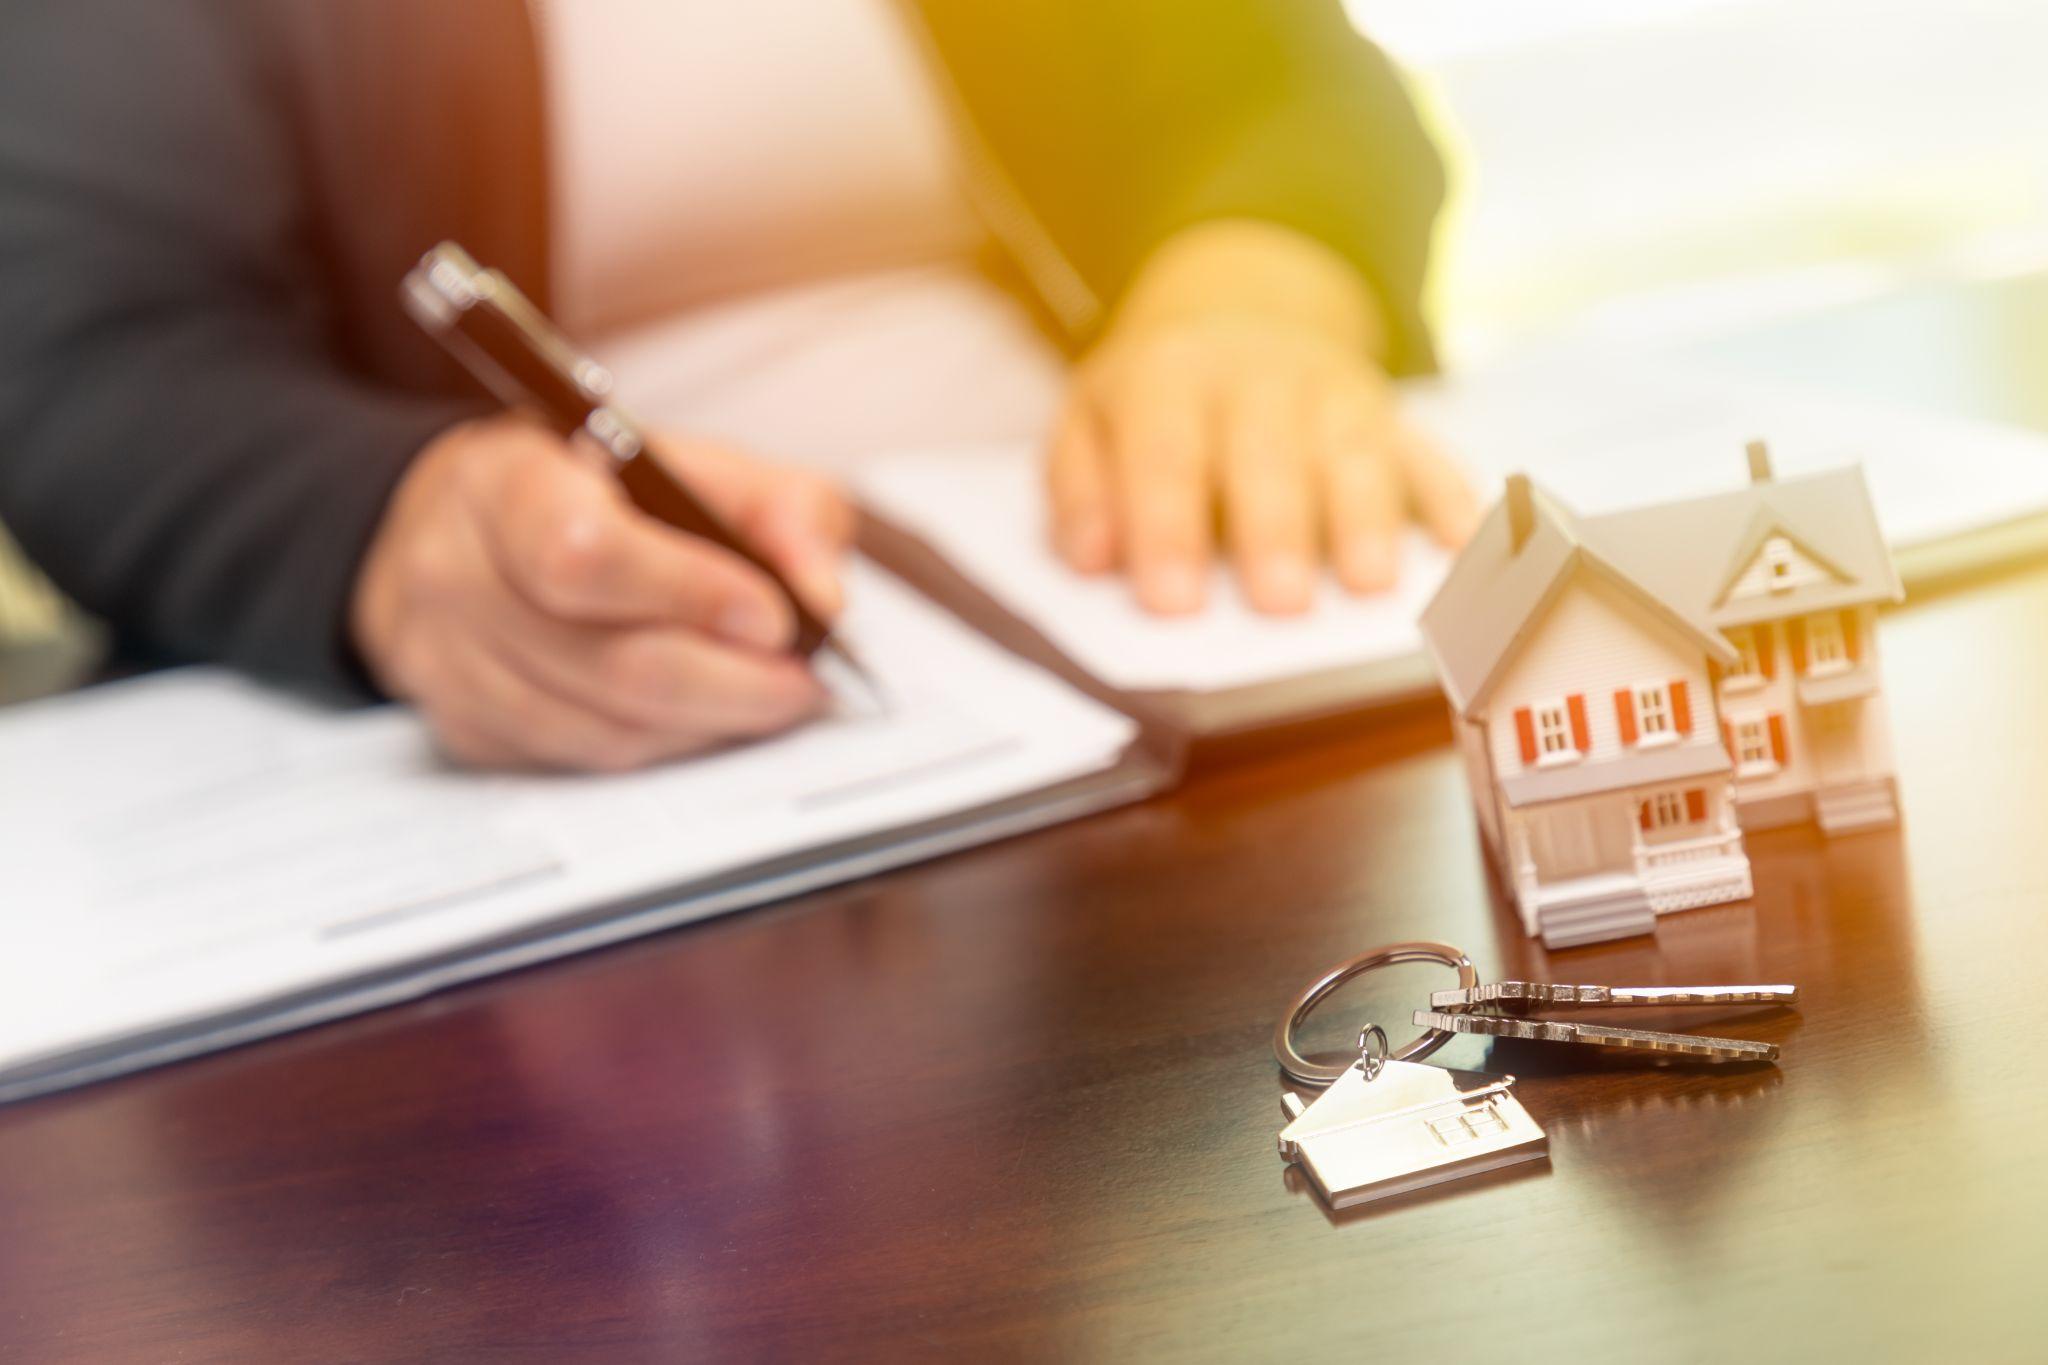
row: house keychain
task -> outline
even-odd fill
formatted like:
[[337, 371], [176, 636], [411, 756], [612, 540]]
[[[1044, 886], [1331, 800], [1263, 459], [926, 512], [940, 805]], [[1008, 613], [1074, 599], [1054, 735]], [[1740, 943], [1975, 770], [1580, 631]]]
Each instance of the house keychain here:
[[[1371, 950], [1336, 966], [1295, 994], [1274, 1033], [1274, 1051], [1284, 1074], [1302, 1085], [1328, 1088], [1310, 1104], [1289, 1093], [1281, 1101], [1288, 1122], [1279, 1135], [1280, 1155], [1298, 1165], [1332, 1208], [1345, 1207], [1548, 1156], [1547, 1135], [1510, 1092], [1515, 1080], [1420, 1064], [1457, 1031], [1639, 1048], [1710, 1061], [1775, 1061], [1775, 1046], [1741, 1041], [1515, 1018], [1547, 1005], [1618, 1006], [1793, 1003], [1797, 992], [1790, 986], [1688, 987], [1597, 987], [1505, 982], [1482, 986], [1470, 958], [1451, 944], [1412, 942]], [[1429, 1009], [1414, 1012], [1425, 1033], [1390, 1054], [1385, 1034], [1376, 1024], [1360, 1030], [1358, 1060], [1341, 1066], [1312, 1063], [1295, 1046], [1294, 1035], [1316, 1006], [1343, 983], [1378, 967], [1418, 961], [1448, 965], [1458, 973], [1458, 989], [1432, 994]], [[1471, 1013], [1475, 1008], [1508, 1010], [1515, 1014]]]

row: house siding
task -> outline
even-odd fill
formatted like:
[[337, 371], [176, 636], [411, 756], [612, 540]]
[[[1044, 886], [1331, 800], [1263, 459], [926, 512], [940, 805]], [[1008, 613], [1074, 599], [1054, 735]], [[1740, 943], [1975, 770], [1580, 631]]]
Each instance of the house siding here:
[[[1738, 803], [1751, 804], [1810, 794], [1826, 785], [1887, 777], [1893, 770], [1886, 710], [1882, 703], [1882, 675], [1874, 606], [1847, 609], [1855, 616], [1860, 658], [1855, 668], [1869, 671], [1879, 689], [1868, 697], [1811, 709], [1798, 699], [1799, 681], [1786, 624], [1811, 615], [1803, 612], [1754, 626], [1760, 654], [1770, 651], [1774, 675], [1762, 681], [1723, 678], [1719, 687], [1721, 716], [1732, 726], [1747, 718], [1780, 716], [1786, 744], [1786, 757], [1775, 772], [1745, 775], [1738, 764], [1735, 776]], [[1820, 733], [1831, 723], [1834, 733]]]
[[1585, 697], [1589, 746], [1579, 763], [1598, 764], [1626, 754], [1614, 704], [1614, 692], [1640, 683], [1686, 681], [1693, 729], [1679, 743], [1718, 748], [1721, 742], [1704, 651], [1698, 641], [1594, 571], [1580, 570], [1541, 617], [1529, 625], [1527, 641], [1507, 664], [1487, 709], [1490, 754], [1494, 772], [1503, 776], [1527, 771], [1512, 718], [1516, 709], [1578, 693]]
[[1488, 763], [1488, 743], [1485, 723], [1474, 719], [1461, 718], [1454, 721], [1459, 749], [1465, 764], [1469, 788], [1475, 795], [1475, 807], [1482, 834], [1489, 850], [1496, 859], [1504, 862], [1499, 797]]
[[1788, 758], [1775, 774], [1744, 776], [1738, 762], [1735, 777], [1739, 800], [1764, 800], [1811, 789], [1810, 748], [1796, 693], [1797, 679], [1783, 621], [1769, 621], [1753, 625], [1759, 655], [1770, 657], [1763, 680], [1722, 678], [1719, 697], [1721, 716], [1731, 727], [1748, 718], [1782, 717]]

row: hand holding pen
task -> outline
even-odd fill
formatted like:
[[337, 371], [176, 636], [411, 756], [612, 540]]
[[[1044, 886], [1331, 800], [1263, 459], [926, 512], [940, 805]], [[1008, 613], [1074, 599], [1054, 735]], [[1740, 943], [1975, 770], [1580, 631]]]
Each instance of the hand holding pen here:
[[812, 475], [768, 466], [704, 443], [654, 442], [660, 464], [748, 554], [674, 527], [639, 507], [608, 456], [527, 417], [509, 414], [454, 427], [424, 449], [401, 480], [359, 571], [351, 609], [352, 638], [380, 687], [417, 705], [451, 755], [470, 763], [600, 770], [632, 768], [789, 727], [818, 712], [828, 699], [800, 650], [817, 644], [838, 601], [836, 566], [852, 539], [852, 510], [828, 483]]

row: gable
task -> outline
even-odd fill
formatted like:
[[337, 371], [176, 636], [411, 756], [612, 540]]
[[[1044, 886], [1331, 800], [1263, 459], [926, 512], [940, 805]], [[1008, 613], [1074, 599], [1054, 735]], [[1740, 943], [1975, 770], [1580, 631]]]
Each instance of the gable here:
[[1496, 773], [1516, 772], [1521, 766], [1512, 716], [1515, 709], [1547, 700], [1582, 695], [1593, 719], [1591, 760], [1618, 756], [1622, 749], [1611, 718], [1613, 691], [1650, 682], [1686, 681], [1698, 706], [1709, 693], [1705, 651], [1694, 636], [1598, 572], [1578, 571], [1535, 621], [1511, 657], [1503, 665], [1489, 705], [1489, 737]]
[[1681, 635], [1690, 635], [1705, 655], [1730, 664], [1737, 658], [1696, 592], [1677, 597], [1660, 593], [1640, 575], [1643, 565], [1655, 566], [1655, 555], [1645, 560], [1630, 557], [1626, 538], [1610, 546], [1608, 534], [1590, 535], [1566, 509], [1531, 487], [1533, 523], [1525, 542], [1517, 548], [1511, 534], [1505, 499], [1494, 506], [1458, 556], [1418, 620], [1424, 646], [1457, 713], [1484, 716], [1500, 672], [1575, 576], [1598, 577], [1646, 618], [1656, 618]]
[[1664, 675], [1674, 668], [1704, 669], [1704, 651], [1692, 636], [1598, 573], [1582, 569], [1572, 574], [1554, 599], [1530, 625], [1524, 638], [1501, 668], [1492, 710], [1522, 704], [1529, 696], [1552, 695]]
[[1754, 542], [1747, 561], [1738, 570], [1716, 605], [1781, 594], [1798, 588], [1841, 582], [1842, 576], [1796, 539], [1774, 526]]
[[1597, 554], [1583, 550], [1572, 555], [1511, 637], [1503, 641], [1496, 663], [1478, 695], [1461, 709], [1483, 717], [1495, 708], [1501, 689], [1526, 688], [1526, 680], [1516, 681], [1516, 667], [1526, 665], [1526, 656], [1547, 657], [1559, 647], [1554, 642], [1559, 635], [1572, 642], [1565, 651], [1584, 650], [1596, 658], [1602, 650], [1633, 637], [1657, 640], [1668, 657], [1733, 663], [1738, 655], [1719, 629], [1679, 614], [1665, 601], [1651, 595]]

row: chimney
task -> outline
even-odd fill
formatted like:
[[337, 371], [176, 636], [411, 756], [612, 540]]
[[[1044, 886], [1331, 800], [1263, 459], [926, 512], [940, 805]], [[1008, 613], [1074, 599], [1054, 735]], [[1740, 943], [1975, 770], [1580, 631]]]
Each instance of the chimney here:
[[1531, 486], [1526, 474], [1517, 472], [1509, 476], [1506, 483], [1505, 501], [1510, 535], [1511, 555], [1520, 553], [1533, 531], [1535, 519]]
[[1750, 479], [1753, 484], [1763, 484], [1771, 482], [1773, 477], [1769, 455], [1765, 443], [1760, 440], [1753, 440], [1747, 443], [1746, 449]]

